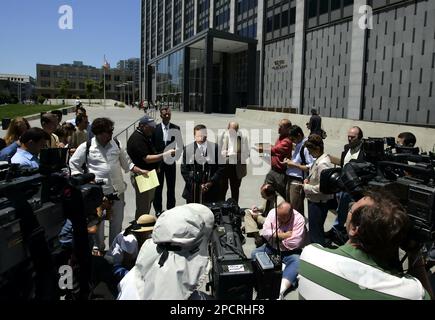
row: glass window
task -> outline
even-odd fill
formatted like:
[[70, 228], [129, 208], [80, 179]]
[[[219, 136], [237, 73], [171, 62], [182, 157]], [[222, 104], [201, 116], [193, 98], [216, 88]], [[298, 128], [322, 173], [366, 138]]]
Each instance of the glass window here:
[[280, 15], [281, 17], [280, 13], [276, 14], [274, 16], [274, 31], [280, 29]]
[[284, 28], [288, 26], [289, 24], [289, 13], [288, 9], [282, 12], [281, 21], [281, 28]]

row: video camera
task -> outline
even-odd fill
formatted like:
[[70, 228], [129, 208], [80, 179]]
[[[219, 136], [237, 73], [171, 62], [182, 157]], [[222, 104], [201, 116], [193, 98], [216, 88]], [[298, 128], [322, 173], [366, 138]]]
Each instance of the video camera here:
[[327, 169], [322, 171], [320, 181], [320, 193], [331, 194], [344, 191], [350, 194], [355, 201], [359, 200], [363, 195], [364, 190], [369, 187], [380, 187], [389, 191], [397, 197], [406, 210], [411, 222], [411, 228], [408, 239], [423, 243], [433, 241], [435, 237], [435, 158], [433, 154], [426, 155], [418, 153], [418, 148], [408, 148], [394, 145], [394, 138], [369, 138], [363, 140], [361, 151], [367, 161], [360, 161], [352, 160], [342, 168]]
[[215, 227], [213, 231], [209, 248], [212, 262], [212, 268], [210, 274], [210, 282], [212, 289], [212, 293], [216, 299], [235, 300], [252, 300], [254, 285], [256, 286], [257, 295], [257, 299], [273, 299], [278, 297], [281, 280], [281, 264], [279, 264], [279, 272], [273, 268], [270, 270], [263, 270], [257, 262], [254, 262], [245, 256], [242, 245], [246, 242], [241, 230], [242, 218], [244, 213], [233, 199], [229, 199], [224, 202], [206, 204], [214, 214], [215, 218]]
[[58, 271], [60, 266], [68, 263], [69, 256], [65, 257], [65, 251], [59, 238], [62, 229], [67, 219], [71, 221], [73, 229], [72, 244], [72, 251], [77, 260], [80, 271], [78, 278], [80, 293], [84, 298], [88, 295], [91, 266], [91, 260], [87, 227], [96, 223], [96, 208], [101, 204], [103, 197], [101, 185], [89, 184], [94, 178], [94, 174], [87, 174], [70, 177], [66, 171], [59, 168], [65, 167], [66, 162], [54, 164], [52, 157], [50, 163], [42, 162], [39, 170], [20, 170], [17, 165], [0, 164], [0, 300], [8, 300], [15, 299], [24, 300], [31, 299], [54, 300], [59, 299], [61, 293], [58, 286]]

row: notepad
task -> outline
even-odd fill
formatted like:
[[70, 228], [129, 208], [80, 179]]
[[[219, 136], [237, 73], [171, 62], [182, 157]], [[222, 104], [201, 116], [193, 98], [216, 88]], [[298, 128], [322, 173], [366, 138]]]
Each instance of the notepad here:
[[158, 179], [156, 170], [153, 170], [148, 173], [148, 177], [141, 175], [139, 175], [135, 177], [139, 192], [142, 193], [150, 190], [159, 186], [159, 181]]

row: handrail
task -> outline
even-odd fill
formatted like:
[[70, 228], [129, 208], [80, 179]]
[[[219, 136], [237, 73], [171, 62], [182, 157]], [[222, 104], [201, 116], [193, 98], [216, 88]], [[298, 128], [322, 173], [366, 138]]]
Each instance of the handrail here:
[[[141, 119], [137, 119], [137, 120], [120, 132], [116, 134], [116, 135], [112, 138], [117, 139], [124, 133], [125, 133], [125, 141], [127, 142], [129, 138], [129, 131], [131, 127], [133, 130], [133, 131], [135, 130], [137, 125], [140, 120]], [[154, 119], [155, 121], [155, 116], [156, 112], [153, 108], [153, 110], [148, 109], [144, 111], [146, 115]]]

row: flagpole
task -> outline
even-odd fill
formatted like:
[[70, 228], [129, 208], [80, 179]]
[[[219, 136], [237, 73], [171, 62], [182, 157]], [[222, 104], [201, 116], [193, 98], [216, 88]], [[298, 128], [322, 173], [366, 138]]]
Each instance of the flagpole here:
[[105, 78], [106, 80], [105, 74], [106, 76], [106, 70], [107, 64], [105, 55], [104, 55], [103, 72], [103, 91], [104, 105], [104, 109], [106, 109], [106, 85]]
[[106, 68], [107, 67], [103, 66], [103, 84], [104, 100], [104, 110], [106, 107], [106, 87], [105, 78], [106, 72], [105, 74]]

